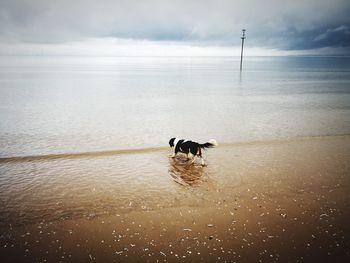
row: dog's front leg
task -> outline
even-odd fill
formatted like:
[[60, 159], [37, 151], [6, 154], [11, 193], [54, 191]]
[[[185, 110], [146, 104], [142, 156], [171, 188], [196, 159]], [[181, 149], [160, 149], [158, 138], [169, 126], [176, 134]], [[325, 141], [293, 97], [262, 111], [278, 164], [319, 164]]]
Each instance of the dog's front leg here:
[[169, 158], [174, 158], [176, 155], [176, 151], [174, 150], [173, 154], [167, 156], [171, 157]]
[[194, 155], [192, 155], [192, 156], [191, 160], [192, 158], [191, 164], [194, 164], [196, 156]]
[[187, 160], [189, 160], [193, 159], [193, 155], [190, 153], [188, 153], [187, 156]]

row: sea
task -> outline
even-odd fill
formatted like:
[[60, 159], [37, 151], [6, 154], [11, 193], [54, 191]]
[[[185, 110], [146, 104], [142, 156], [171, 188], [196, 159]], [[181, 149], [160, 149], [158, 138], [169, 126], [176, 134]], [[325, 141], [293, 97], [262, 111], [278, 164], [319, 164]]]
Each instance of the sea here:
[[245, 57], [240, 71], [240, 57], [112, 57], [66, 56], [0, 56], [0, 222], [5, 223], [11, 222], [20, 224], [37, 221], [113, 213], [130, 209], [153, 209], [157, 207], [176, 205], [181, 197], [194, 195], [203, 198], [203, 189], [216, 191], [220, 168], [210, 168], [210, 159], [208, 154], [208, 168], [179, 168], [166, 156], [172, 152], [167, 145], [171, 137], [189, 139], [202, 143], [215, 138], [220, 146], [271, 141], [324, 136], [340, 136], [350, 134], [350, 57], [291, 56], [281, 57]]

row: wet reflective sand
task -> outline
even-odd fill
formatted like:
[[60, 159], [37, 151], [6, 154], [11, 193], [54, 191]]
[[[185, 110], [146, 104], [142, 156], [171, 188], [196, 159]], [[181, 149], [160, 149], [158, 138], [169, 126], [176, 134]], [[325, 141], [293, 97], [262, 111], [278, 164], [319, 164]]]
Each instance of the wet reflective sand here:
[[350, 136], [339, 136], [307, 137], [232, 145], [221, 145], [204, 153], [208, 166], [189, 165], [184, 157], [179, 157], [174, 160], [167, 157], [170, 150], [162, 148], [144, 152], [68, 158], [16, 161], [3, 160], [0, 164], [1, 174], [1, 222], [0, 251], [2, 262], [208, 262], [347, 262], [350, 258], [350, 201], [348, 197], [350, 190]]

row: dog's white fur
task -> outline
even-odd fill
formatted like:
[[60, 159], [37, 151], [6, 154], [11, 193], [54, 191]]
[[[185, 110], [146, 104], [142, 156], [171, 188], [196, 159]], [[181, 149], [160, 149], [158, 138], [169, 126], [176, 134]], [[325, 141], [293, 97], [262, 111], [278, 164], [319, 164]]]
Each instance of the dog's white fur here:
[[170, 140], [174, 139], [171, 148], [174, 148], [174, 151], [172, 155], [169, 156], [172, 158], [176, 157], [177, 151], [180, 152], [184, 153], [186, 152], [182, 151], [181, 146], [183, 144], [190, 143], [191, 145], [195, 145], [195, 147], [198, 147], [196, 154], [189, 152], [187, 154], [187, 158], [190, 160], [192, 165], [195, 161], [196, 156], [200, 157], [202, 166], [206, 165], [206, 164], [201, 154], [201, 149], [214, 147], [219, 145], [218, 144], [217, 141], [214, 139], [209, 140], [207, 143], [201, 144], [195, 142], [182, 140], [180, 147], [176, 150], [177, 145], [181, 139], [177, 138], [173, 138]]

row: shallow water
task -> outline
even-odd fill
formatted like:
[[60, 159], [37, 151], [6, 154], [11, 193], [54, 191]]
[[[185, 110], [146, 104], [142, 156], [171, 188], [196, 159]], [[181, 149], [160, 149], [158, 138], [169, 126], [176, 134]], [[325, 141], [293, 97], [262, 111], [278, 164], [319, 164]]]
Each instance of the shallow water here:
[[[274, 156], [265, 153], [244, 155], [231, 150], [234, 143], [246, 143], [263, 142], [299, 137], [350, 134], [350, 58], [308, 57], [246, 58], [242, 74], [237, 70], [238, 58], [188, 58], [52, 57], [0, 57], [0, 216], [3, 223], [27, 223], [39, 220], [52, 220], [75, 217], [94, 217], [98, 215], [129, 211], [134, 209], [145, 210], [182, 205], [181, 199], [192, 200], [190, 205], [200, 205], [203, 200], [210, 201], [214, 194], [225, 186], [235, 187], [243, 183], [239, 173], [231, 174], [232, 165], [239, 161], [239, 156], [243, 156], [248, 168], [265, 158], [273, 160]], [[175, 136], [203, 142], [214, 137], [223, 147], [209, 151], [205, 154], [209, 167], [190, 166], [181, 158], [176, 162], [168, 159], [168, 140]]]

